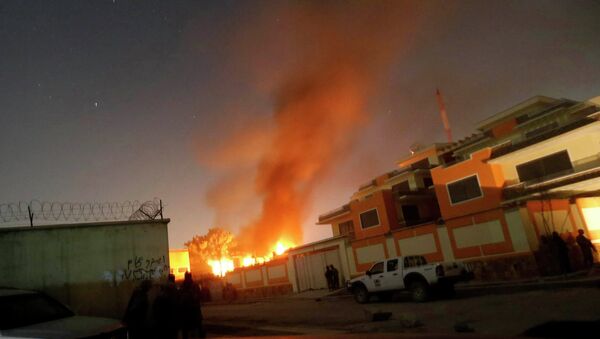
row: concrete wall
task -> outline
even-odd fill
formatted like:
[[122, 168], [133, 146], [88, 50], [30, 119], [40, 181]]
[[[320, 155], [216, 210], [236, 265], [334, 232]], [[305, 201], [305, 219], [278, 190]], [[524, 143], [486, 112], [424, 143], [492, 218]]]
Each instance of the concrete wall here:
[[133, 288], [143, 279], [158, 279], [169, 274], [169, 262], [167, 226], [169, 219], [159, 221], [130, 221], [44, 226], [38, 226], [30, 228], [0, 228], [0, 286], [41, 290], [69, 305], [79, 314], [105, 316], [121, 318]]

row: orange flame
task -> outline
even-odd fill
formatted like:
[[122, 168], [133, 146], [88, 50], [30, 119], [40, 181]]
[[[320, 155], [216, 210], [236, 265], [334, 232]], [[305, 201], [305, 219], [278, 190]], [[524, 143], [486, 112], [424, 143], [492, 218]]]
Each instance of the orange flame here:
[[214, 275], [222, 277], [226, 275], [226, 273], [234, 270], [234, 265], [233, 261], [229, 258], [222, 258], [219, 260], [208, 260], [208, 263], [211, 268]]
[[295, 246], [292, 242], [285, 240], [279, 240], [272, 249], [272, 255], [257, 257], [248, 254], [236, 260], [232, 257], [225, 257], [218, 260], [208, 260], [208, 263], [211, 268], [214, 275], [221, 277], [225, 276], [228, 272], [232, 272], [235, 268], [242, 267], [247, 267], [264, 264], [272, 260], [276, 256], [278, 257], [283, 255], [290, 249]]

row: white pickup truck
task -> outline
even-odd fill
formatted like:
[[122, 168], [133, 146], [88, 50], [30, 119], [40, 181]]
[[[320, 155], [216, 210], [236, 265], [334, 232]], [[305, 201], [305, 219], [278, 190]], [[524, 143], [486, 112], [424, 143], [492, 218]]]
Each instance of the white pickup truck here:
[[347, 287], [358, 303], [367, 303], [372, 295], [376, 295], [382, 299], [390, 299], [395, 291], [406, 289], [410, 291], [414, 301], [423, 302], [429, 299], [434, 289], [447, 294], [452, 294], [454, 290], [454, 283], [471, 280], [473, 276], [461, 262], [449, 262], [428, 264], [424, 256], [405, 256], [392, 258], [375, 263], [364, 275], [348, 281]]

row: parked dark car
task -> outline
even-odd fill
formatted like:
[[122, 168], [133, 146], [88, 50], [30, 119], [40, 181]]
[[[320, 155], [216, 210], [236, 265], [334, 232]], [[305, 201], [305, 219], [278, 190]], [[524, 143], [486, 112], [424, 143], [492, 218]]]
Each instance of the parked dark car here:
[[127, 329], [117, 320], [97, 317], [77, 316], [67, 307], [54, 299], [42, 293], [32, 291], [13, 289], [0, 289], [0, 337], [25, 338], [96, 338], [127, 339]]

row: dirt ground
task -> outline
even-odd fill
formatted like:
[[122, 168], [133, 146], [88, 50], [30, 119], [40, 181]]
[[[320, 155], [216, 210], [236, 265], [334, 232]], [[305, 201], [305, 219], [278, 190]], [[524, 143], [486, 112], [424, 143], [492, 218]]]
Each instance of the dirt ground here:
[[[358, 304], [349, 296], [315, 299], [306, 299], [288, 296], [255, 302], [223, 305], [205, 305], [203, 309], [205, 322], [214, 326], [219, 324], [246, 327], [246, 332], [229, 331], [228, 336], [245, 335], [249, 327], [257, 330], [252, 334], [284, 332], [303, 334], [384, 333], [439, 333], [450, 334], [458, 332], [471, 332], [475, 334], [504, 337], [520, 335], [526, 330], [549, 321], [600, 321], [600, 288], [570, 288], [568, 289], [546, 290], [513, 293], [478, 295], [471, 295], [467, 292], [460, 292], [452, 299], [438, 300], [422, 303], [413, 303], [406, 296], [400, 295], [390, 302], [380, 302], [375, 299], [369, 304]], [[391, 312], [391, 318], [386, 321], [370, 321], [374, 312]]]

